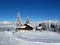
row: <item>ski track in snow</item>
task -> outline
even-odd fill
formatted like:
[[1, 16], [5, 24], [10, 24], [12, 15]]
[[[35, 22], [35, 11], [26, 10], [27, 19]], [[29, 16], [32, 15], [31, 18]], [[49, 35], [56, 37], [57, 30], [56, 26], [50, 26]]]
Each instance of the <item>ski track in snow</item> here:
[[[38, 41], [36, 41], [33, 36], [33, 38], [32, 37], [29, 37], [30, 35], [29, 34], [25, 34], [25, 32], [22, 33], [20, 33], [20, 37], [18, 37], [19, 36], [19, 32], [18, 33], [12, 33], [12, 32], [4, 32], [0, 34], [5, 34], [7, 39], [8, 38], [8, 40], [6, 41], [6, 40], [0, 41], [0, 45], [60, 45], [60, 43], [44, 43], [44, 42], [38, 42]], [[24, 36], [23, 33], [26, 35]], [[4, 37], [4, 35], [2, 37]], [[35, 41], [33, 41], [34, 39]], [[17, 34], [15, 35], [15, 34]], [[34, 35], [32, 34], [32, 35]], [[28, 32], [29, 33], [29, 32]], [[34, 32], [33, 33], [34, 33]], [[0, 35], [1, 36], [1, 35]], [[27, 35], [27, 36], [26, 36]], [[29, 35], [29, 36], [28, 35]], [[41, 39], [40, 40], [41, 40]], [[43, 39], [44, 40], [44, 39]]]
[[[58, 41], [60, 43], [60, 40], [56, 38], [60, 38], [58, 34], [58, 37], [49, 37], [45, 34], [45, 36], [44, 35], [41, 35], [41, 37], [39, 39], [37, 35], [34, 37], [34, 35], [32, 34], [32, 37], [30, 33], [28, 33], [28, 35], [23, 32], [24, 34], [21, 33], [21, 34], [18, 33], [20, 35], [16, 36], [17, 33], [15, 34], [15, 37], [21, 38], [19, 38], [26, 41], [31, 41], [31, 42], [48, 42], [49, 43], [49, 42], [52, 43], [52, 42], [55, 42], [56, 43]], [[54, 36], [54, 34], [53, 35], [50, 34], [51, 36]], [[44, 39], [43, 37], [45, 37]], [[52, 39], [52, 42], [51, 42]], [[27, 33], [27, 32], [26, 33]], [[33, 32], [34, 33], [34, 32]], [[48, 34], [48, 33], [47, 34]], [[56, 36], [56, 35], [55, 35]], [[36, 36], [37, 36], [37, 37]], [[47, 37], [48, 37], [48, 38]]]

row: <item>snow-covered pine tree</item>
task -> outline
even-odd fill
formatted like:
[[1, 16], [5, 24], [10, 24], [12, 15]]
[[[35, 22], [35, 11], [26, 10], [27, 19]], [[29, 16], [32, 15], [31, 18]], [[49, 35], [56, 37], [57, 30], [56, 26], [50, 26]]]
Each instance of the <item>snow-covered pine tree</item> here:
[[17, 20], [16, 24], [17, 26], [21, 26], [22, 25], [21, 16], [20, 18], [20, 13], [18, 12]]
[[24, 24], [30, 24], [30, 22], [28, 16], [26, 18], [26, 23]]

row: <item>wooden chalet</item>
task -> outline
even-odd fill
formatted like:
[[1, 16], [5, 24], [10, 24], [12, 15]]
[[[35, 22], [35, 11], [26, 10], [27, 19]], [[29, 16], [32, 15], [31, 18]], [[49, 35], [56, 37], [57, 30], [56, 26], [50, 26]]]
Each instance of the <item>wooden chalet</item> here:
[[20, 30], [33, 30], [33, 27], [27, 24], [23, 24], [25, 25], [19, 27], [19, 28], [16, 29]]
[[17, 28], [15, 29], [20, 30], [33, 30], [33, 27], [30, 23], [28, 17], [26, 19], [26, 23], [23, 25], [22, 26], [21, 20], [20, 16], [19, 18], [20, 13], [18, 13], [18, 17], [16, 18], [18, 18], [17, 23]]

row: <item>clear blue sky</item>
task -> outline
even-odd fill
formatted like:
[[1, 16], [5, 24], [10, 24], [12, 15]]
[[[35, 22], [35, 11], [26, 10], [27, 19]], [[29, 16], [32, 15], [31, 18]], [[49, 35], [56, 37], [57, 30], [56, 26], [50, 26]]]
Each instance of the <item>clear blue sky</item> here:
[[20, 11], [22, 20], [24, 22], [27, 15], [29, 17], [31, 21], [36, 21], [49, 20], [60, 20], [60, 0], [0, 0], [0, 21], [10, 21], [15, 22], [16, 20], [17, 15], [18, 11]]

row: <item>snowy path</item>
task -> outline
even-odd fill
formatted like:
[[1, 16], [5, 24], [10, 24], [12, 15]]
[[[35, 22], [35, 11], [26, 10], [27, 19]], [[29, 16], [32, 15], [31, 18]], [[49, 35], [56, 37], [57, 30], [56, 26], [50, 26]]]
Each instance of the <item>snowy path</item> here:
[[[18, 32], [18, 34], [16, 33], [12, 36], [14, 36], [23, 40], [33, 42], [39, 42], [52, 43], [60, 43], [60, 34], [53, 32]], [[32, 35], [31, 36], [31, 34], [32, 34]], [[51, 35], [51, 36], [50, 37], [50, 35]]]
[[[0, 32], [0, 45], [60, 45], [60, 43], [45, 43], [44, 38], [43, 38], [43, 35], [45, 35], [44, 37], [47, 39], [48, 39], [49, 42], [49, 39], [53, 38], [55, 35], [57, 35], [57, 38], [54, 38], [55, 39], [59, 42], [60, 42], [60, 39], [59, 38], [60, 38], [60, 36], [59, 36], [60, 34], [58, 34], [58, 35], [55, 33], [48, 34], [49, 32], [46, 33], [46, 32], [41, 32], [41, 33], [40, 32], [22, 32], [20, 33], [20, 32], [12, 33], [12, 32], [8, 32], [6, 31], [6, 32]], [[51, 35], [52, 37], [47, 37], [48, 35]], [[52, 42], [55, 42], [51, 40]], [[47, 33], [48, 35], [46, 35]], [[52, 36], [51, 34], [53, 34]], [[59, 41], [57, 39], [59, 39]], [[41, 34], [43, 34], [41, 35]], [[38, 34], [39, 34], [39, 35]], [[41, 41], [40, 41], [41, 40]], [[43, 41], [42, 40], [43, 40]], [[43, 42], [44, 42], [44, 43]]]

